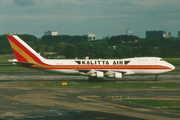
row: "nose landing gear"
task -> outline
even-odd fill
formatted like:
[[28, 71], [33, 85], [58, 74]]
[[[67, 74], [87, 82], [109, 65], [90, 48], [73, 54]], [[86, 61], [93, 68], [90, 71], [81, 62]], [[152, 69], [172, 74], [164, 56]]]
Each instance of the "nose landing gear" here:
[[155, 79], [154, 80], [154, 81], [158, 81], [158, 76], [160, 75], [156, 75]]

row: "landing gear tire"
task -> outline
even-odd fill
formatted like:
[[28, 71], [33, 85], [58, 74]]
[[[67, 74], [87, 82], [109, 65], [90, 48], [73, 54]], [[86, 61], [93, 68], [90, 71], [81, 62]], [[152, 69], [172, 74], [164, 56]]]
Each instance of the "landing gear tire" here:
[[158, 76], [160, 75], [156, 75], [155, 79], [154, 80], [154, 81], [158, 81]]

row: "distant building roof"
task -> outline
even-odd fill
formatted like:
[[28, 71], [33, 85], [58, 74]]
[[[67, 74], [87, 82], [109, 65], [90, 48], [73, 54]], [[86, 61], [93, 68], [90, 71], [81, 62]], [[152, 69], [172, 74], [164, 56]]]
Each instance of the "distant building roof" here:
[[149, 39], [157, 37], [164, 38], [170, 38], [171, 37], [171, 33], [166, 31], [157, 31], [153, 30], [155, 31], [146, 31], [146, 38]]
[[53, 36], [57, 36], [58, 34], [58, 32], [57, 31], [53, 31], [47, 30], [49, 31], [45, 32], [44, 33], [45, 36], [50, 36], [48, 35]]

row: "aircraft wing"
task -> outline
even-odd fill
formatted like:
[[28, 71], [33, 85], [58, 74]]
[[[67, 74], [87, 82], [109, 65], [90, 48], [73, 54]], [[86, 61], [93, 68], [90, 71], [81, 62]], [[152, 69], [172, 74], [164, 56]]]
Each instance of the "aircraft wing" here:
[[122, 78], [123, 75], [134, 74], [134, 72], [130, 71], [120, 70], [116, 71], [118, 70], [79, 70], [79, 72], [86, 73], [83, 75], [86, 75], [94, 77], [102, 77], [117, 78]]

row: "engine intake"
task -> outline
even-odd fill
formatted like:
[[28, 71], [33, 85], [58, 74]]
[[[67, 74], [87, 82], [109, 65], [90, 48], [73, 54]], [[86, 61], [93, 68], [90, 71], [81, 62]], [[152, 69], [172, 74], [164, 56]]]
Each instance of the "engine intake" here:
[[116, 73], [115, 72], [114, 77], [118, 79], [122, 78], [122, 73]]
[[99, 78], [103, 78], [104, 77], [104, 73], [102, 72], [96, 72], [96, 77]]

